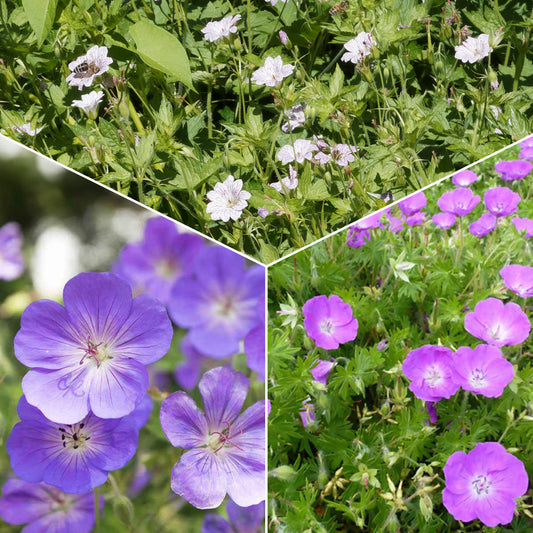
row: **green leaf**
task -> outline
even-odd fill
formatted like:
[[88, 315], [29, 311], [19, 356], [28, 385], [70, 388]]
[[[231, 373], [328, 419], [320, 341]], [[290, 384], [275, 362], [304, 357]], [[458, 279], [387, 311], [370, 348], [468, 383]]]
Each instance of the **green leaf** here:
[[146, 20], [141, 20], [130, 27], [130, 34], [135, 42], [137, 54], [141, 57], [146, 64], [170, 76], [172, 81], [180, 81], [189, 87], [194, 89], [193, 85], [188, 56], [184, 48], [175, 36], [165, 30]]
[[55, 18], [57, 4], [57, 0], [22, 0], [22, 4], [27, 16], [30, 25], [37, 37], [38, 47], [40, 48], [50, 31]]

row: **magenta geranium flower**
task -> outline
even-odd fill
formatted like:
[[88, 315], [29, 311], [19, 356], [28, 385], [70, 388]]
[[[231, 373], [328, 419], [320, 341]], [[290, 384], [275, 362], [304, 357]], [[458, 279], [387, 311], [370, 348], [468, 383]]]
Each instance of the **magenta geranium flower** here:
[[459, 386], [466, 390], [489, 397], [500, 397], [504, 389], [512, 380], [514, 376], [514, 372], [513, 365], [503, 357], [502, 353], [498, 347], [481, 344], [473, 349], [466, 347], [460, 347], [453, 356], [453, 379]]
[[475, 236], [480, 238], [485, 236], [490, 233], [495, 229], [497, 221], [497, 217], [490, 213], [484, 213], [479, 219], [473, 222], [469, 226], [469, 230], [471, 234]]
[[453, 175], [452, 179], [452, 183], [458, 187], [468, 187], [479, 179], [476, 173], [470, 170], [463, 170]]
[[133, 289], [137, 292], [145, 292], [166, 304], [169, 299], [172, 286], [180, 277], [190, 273], [195, 255], [204, 245], [203, 239], [193, 234], [178, 233], [177, 226], [174, 222], [160, 217], [148, 220], [145, 226], [143, 240], [138, 243], [132, 243], [125, 246], [113, 268], [116, 273], [131, 283]]
[[197, 253], [190, 275], [182, 276], [174, 285], [168, 307], [171, 318], [178, 326], [189, 329], [189, 339], [194, 348], [207, 357], [223, 358], [239, 352], [239, 342], [253, 329], [258, 325], [258, 308], [264, 295], [265, 269], [259, 266], [246, 268], [244, 258], [222, 247], [205, 247]]
[[505, 304], [501, 301], [495, 298], [488, 298], [477, 303], [474, 312], [468, 313], [465, 317], [465, 329], [471, 334], [489, 344], [499, 347], [507, 345], [516, 345], [521, 343], [528, 338], [530, 330], [530, 324], [526, 314], [521, 310], [520, 306], [514, 303], [509, 303]]
[[22, 251], [22, 235], [19, 224], [12, 222], [0, 227], [0, 279], [8, 281], [11, 281], [19, 277], [23, 272], [25, 268], [25, 263]]
[[339, 296], [335, 295], [328, 297], [321, 295], [310, 299], [303, 305], [304, 323], [306, 331], [310, 338], [314, 340], [317, 346], [329, 350], [338, 348], [340, 344], [346, 343], [355, 339], [357, 335], [358, 325], [358, 321], [353, 317], [353, 313], [350, 305], [345, 303]]
[[163, 304], [146, 294], [132, 299], [131, 288], [127, 282], [111, 273], [82, 273], [70, 280], [64, 287], [64, 307], [54, 301], [42, 300], [30, 304], [21, 317], [21, 328], [15, 338], [14, 345], [16, 358], [31, 369], [22, 380], [22, 388], [28, 402], [40, 409], [47, 418], [57, 423], [72, 424], [80, 421], [91, 411], [100, 418], [119, 418], [132, 412], [144, 397], [148, 386], [148, 373], [146, 365], [157, 361], [167, 353], [174, 332]]
[[358, 248], [365, 245], [366, 243], [370, 241], [371, 237], [369, 230], [362, 230], [358, 229], [354, 226], [351, 226], [348, 231], [347, 240], [347, 244], [352, 248]]
[[381, 218], [384, 214], [383, 212], [379, 212], [368, 216], [356, 222], [352, 225], [350, 229], [354, 228], [357, 230], [366, 230], [379, 228], [383, 228], [383, 223], [382, 225]]
[[330, 372], [335, 365], [335, 363], [330, 361], [319, 360], [316, 366], [310, 371], [312, 375], [314, 380], [319, 382], [325, 386], [327, 385], [327, 378]]
[[405, 221], [406, 225], [413, 227], [423, 224], [425, 217], [424, 213], [423, 212], [419, 212], [415, 214], [407, 217], [406, 216]]
[[494, 187], [485, 192], [484, 199], [485, 205], [489, 212], [496, 216], [507, 216], [513, 213], [518, 209], [518, 205], [521, 199], [519, 194], [506, 187]]
[[520, 159], [525, 159], [530, 161], [533, 160], [533, 146], [525, 146], [521, 148], [519, 155]]
[[402, 369], [405, 376], [410, 380], [409, 389], [420, 399], [431, 402], [437, 402], [444, 398], [449, 398], [458, 391], [459, 386], [453, 381], [452, 364], [452, 350], [442, 346], [426, 345], [409, 352], [403, 363]]
[[443, 213], [438, 213], [432, 216], [432, 220], [435, 225], [441, 229], [449, 229], [454, 226], [456, 220], [456, 216], [451, 213], [445, 212]]
[[202, 524], [201, 533], [257, 533], [262, 530], [262, 525], [264, 524], [265, 510], [264, 502], [259, 504], [247, 507], [240, 507], [231, 500], [228, 500], [226, 504], [226, 512], [228, 516], [227, 520], [218, 514], [211, 513], [207, 513]]
[[14, 427], [6, 443], [6, 448], [11, 460], [11, 465], [16, 474], [25, 481], [33, 483], [43, 482], [56, 487], [67, 493], [85, 493], [102, 484], [106, 481], [109, 472], [123, 467], [135, 454], [139, 430], [148, 418], [151, 408], [151, 401], [142, 402], [136, 411], [121, 419], [101, 419], [90, 413], [80, 421], [74, 424], [60, 424], [50, 421], [36, 408], [31, 406], [23, 396], [19, 401], [17, 409], [20, 420]]
[[533, 297], [533, 267], [529, 266], [515, 265], [510, 265], [500, 269], [500, 274], [507, 288], [523, 298]]
[[521, 233], [524, 232], [524, 236], [527, 238], [533, 237], [533, 219], [530, 219], [518, 217], [515, 217], [511, 220], [517, 231]]
[[442, 211], [456, 215], [461, 217], [467, 215], [478, 205], [481, 200], [479, 196], [474, 194], [469, 188], [458, 188], [451, 191], [448, 191], [442, 194], [438, 201], [438, 206]]
[[527, 473], [522, 462], [511, 454], [501, 445], [495, 442], [477, 443], [473, 450], [467, 454], [461, 451], [453, 453], [448, 459], [444, 468], [445, 481], [446, 485], [443, 491], [443, 504], [456, 520], [467, 522], [478, 519], [487, 526], [494, 527], [500, 524], [508, 524], [513, 520], [513, 516], [516, 505], [515, 499], [526, 493], [528, 486], [528, 478]]
[[501, 161], [495, 164], [495, 169], [500, 175], [501, 179], [510, 182], [516, 180], [522, 179], [528, 175], [533, 168], [533, 164], [527, 161], [519, 160], [515, 160], [511, 161]]
[[204, 402], [205, 416], [185, 392], [175, 392], [162, 402], [160, 419], [163, 431], [172, 445], [187, 450], [173, 468], [171, 479], [171, 489], [199, 509], [217, 508], [227, 493], [234, 502], [243, 507], [255, 505], [264, 500], [266, 487], [265, 456], [265, 404], [264, 400], [255, 403], [239, 416], [249, 388], [249, 381], [244, 375], [226, 367], [219, 367], [205, 373], [199, 383], [199, 389]]
[[386, 212], [386, 217], [389, 224], [388, 229], [391, 233], [395, 234], [398, 233], [404, 229], [404, 222], [401, 218], [391, 215], [390, 212]]
[[399, 202], [398, 206], [402, 212], [406, 216], [411, 216], [416, 214], [420, 212], [425, 206], [426, 208], [427, 200], [425, 194], [421, 191]]
[[[54, 487], [41, 483], [29, 483], [19, 479], [12, 478], [7, 480], [2, 489], [2, 495], [0, 499], [0, 516], [7, 524], [18, 525], [27, 524], [21, 533], [44, 533], [48, 532], [59, 533], [90, 533], [93, 529], [95, 522], [95, 498], [92, 492], [80, 495], [66, 494]], [[104, 504], [103, 496], [99, 496], [99, 506], [101, 511]]]

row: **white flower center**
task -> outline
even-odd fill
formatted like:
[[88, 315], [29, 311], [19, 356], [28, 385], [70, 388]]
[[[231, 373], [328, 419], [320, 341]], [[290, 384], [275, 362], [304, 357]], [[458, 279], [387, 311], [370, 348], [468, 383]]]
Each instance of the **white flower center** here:
[[330, 334], [332, 333], [335, 327], [335, 325], [332, 320], [331, 318], [327, 318], [320, 323], [320, 328], [323, 333]]
[[487, 377], [485, 370], [477, 368], [475, 369], [474, 369], [471, 375], [469, 380], [472, 385], [473, 386], [477, 388], [482, 388], [486, 385]]
[[473, 479], [471, 483], [473, 491], [479, 496], [484, 496], [489, 494], [491, 490], [491, 485], [492, 485], [491, 481], [489, 477], [484, 475], [479, 475]]
[[437, 365], [430, 365], [427, 370], [424, 378], [427, 383], [429, 387], [433, 388], [437, 386], [442, 382], [443, 378], [441, 370]]

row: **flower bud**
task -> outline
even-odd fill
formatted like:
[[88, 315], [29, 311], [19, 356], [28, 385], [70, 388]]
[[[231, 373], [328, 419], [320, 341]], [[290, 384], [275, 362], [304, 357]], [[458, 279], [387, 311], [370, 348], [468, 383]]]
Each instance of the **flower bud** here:
[[126, 526], [130, 528], [133, 526], [134, 520], [134, 508], [132, 502], [126, 496], [122, 495], [114, 500], [113, 507], [114, 515]]
[[496, 72], [495, 71], [491, 69], [489, 72], [488, 77], [490, 83], [493, 90], [496, 90], [499, 86], [499, 84]]
[[291, 466], [287, 465], [282, 465], [270, 471], [270, 475], [284, 481], [291, 481], [296, 477], [297, 473]]

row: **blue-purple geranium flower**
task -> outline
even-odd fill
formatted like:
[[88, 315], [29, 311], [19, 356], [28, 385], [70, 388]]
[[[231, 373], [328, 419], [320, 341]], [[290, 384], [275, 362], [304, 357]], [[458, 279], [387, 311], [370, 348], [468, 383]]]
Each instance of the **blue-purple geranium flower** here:
[[75, 424], [60, 424], [50, 421], [36, 408], [31, 406], [23, 396], [19, 402], [17, 409], [20, 420], [13, 429], [7, 441], [6, 446], [13, 470], [22, 480], [33, 483], [42, 482], [56, 487], [67, 493], [85, 493], [104, 483], [109, 472], [123, 467], [135, 454], [139, 430], [148, 418], [152, 403], [145, 397], [136, 411], [121, 419], [101, 419], [91, 413]]
[[265, 504], [261, 503], [247, 507], [241, 507], [237, 505], [229, 499], [226, 504], [227, 520], [218, 514], [210, 513], [206, 514], [202, 524], [201, 533], [256, 533], [262, 529], [265, 513]]
[[144, 397], [148, 386], [147, 364], [155, 362], [167, 353], [173, 333], [172, 327], [163, 304], [146, 294], [132, 299], [131, 288], [127, 282], [110, 273], [82, 273], [70, 280], [64, 287], [64, 307], [54, 301], [42, 300], [30, 304], [22, 315], [21, 328], [15, 338], [15, 356], [24, 364], [32, 368], [23, 379], [22, 388], [28, 402], [39, 408], [48, 419], [58, 423], [74, 424], [80, 421], [91, 411], [100, 418], [119, 418], [132, 412]]
[[[59, 533], [88, 533], [92, 530], [95, 523], [95, 499], [93, 493], [78, 495], [66, 494], [54, 487], [41, 483], [29, 483], [19, 479], [11, 478], [4, 484], [0, 501], [0, 516], [7, 524], [18, 525], [27, 524], [20, 533], [44, 533], [48, 532]], [[102, 508], [104, 501], [101, 495], [98, 507]]]
[[264, 267], [254, 266], [246, 269], [244, 259], [233, 252], [220, 247], [206, 247], [198, 252], [190, 275], [181, 277], [174, 285], [168, 307], [171, 317], [178, 326], [189, 329], [189, 338], [192, 345], [205, 356], [223, 358], [239, 352], [239, 342], [254, 328], [258, 325], [258, 309], [264, 294], [265, 272]]
[[20, 227], [17, 223], [12, 222], [5, 225], [0, 228], [0, 279], [10, 281], [19, 277], [23, 272], [25, 268], [25, 263], [22, 251], [22, 237]]
[[167, 304], [172, 286], [179, 277], [190, 273], [195, 255], [204, 245], [204, 240], [193, 234], [179, 233], [174, 222], [159, 217], [148, 220], [145, 227], [143, 241], [126, 245], [114, 267], [114, 271], [119, 275], [130, 282], [136, 292], [145, 292]]
[[187, 450], [173, 468], [171, 479], [171, 489], [196, 507], [202, 509], [217, 508], [227, 493], [234, 502], [243, 507], [257, 504], [264, 500], [266, 487], [265, 466], [265, 401], [258, 401], [239, 416], [248, 392], [249, 382], [244, 375], [227, 367], [218, 367], [205, 373], [199, 383], [199, 389], [203, 399], [205, 416], [185, 392], [175, 392], [162, 402], [160, 418], [163, 431], [172, 445]]

